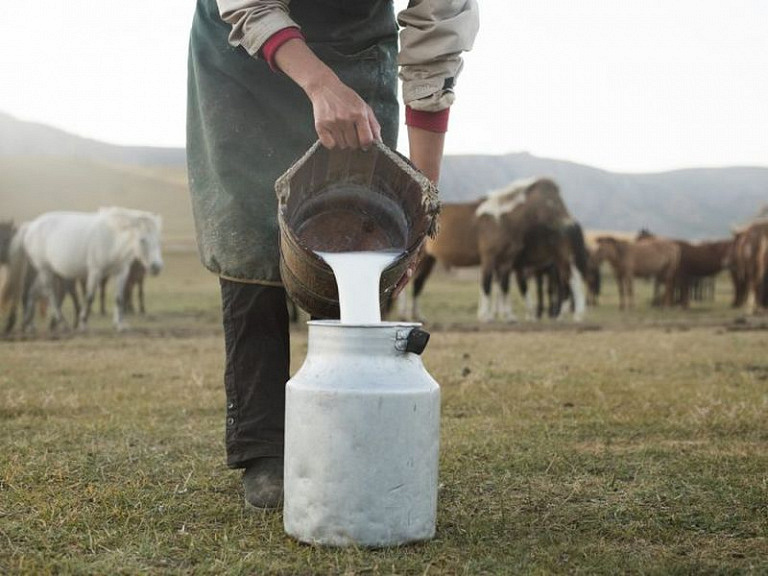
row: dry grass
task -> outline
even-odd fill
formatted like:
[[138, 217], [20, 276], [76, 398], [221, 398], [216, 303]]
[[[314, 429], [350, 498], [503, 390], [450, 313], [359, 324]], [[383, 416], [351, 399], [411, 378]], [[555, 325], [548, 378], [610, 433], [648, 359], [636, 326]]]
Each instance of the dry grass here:
[[[192, 254], [168, 256], [168, 271], [147, 283], [148, 316], [135, 319], [133, 331], [114, 335], [107, 319], [97, 318], [88, 334], [49, 338], [42, 329], [38, 336], [0, 341], [0, 573], [47, 574], [471, 574], [568, 573], [613, 574], [768, 573], [768, 380], [767, 331], [734, 330], [739, 314], [728, 310], [726, 284], [714, 304], [699, 305], [691, 314], [655, 312], [642, 300], [633, 314], [618, 316], [610, 293], [584, 330], [549, 322], [537, 326], [477, 328], [473, 321], [476, 287], [472, 278], [439, 276], [428, 289], [425, 311], [431, 315], [433, 336], [423, 360], [441, 386], [443, 408], [438, 531], [435, 541], [387, 550], [329, 549], [300, 545], [284, 535], [280, 513], [252, 514], [242, 508], [238, 474], [223, 465], [223, 424], [222, 349], [216, 280], [200, 270]], [[300, 364], [307, 341], [302, 325], [293, 330], [294, 364]]]

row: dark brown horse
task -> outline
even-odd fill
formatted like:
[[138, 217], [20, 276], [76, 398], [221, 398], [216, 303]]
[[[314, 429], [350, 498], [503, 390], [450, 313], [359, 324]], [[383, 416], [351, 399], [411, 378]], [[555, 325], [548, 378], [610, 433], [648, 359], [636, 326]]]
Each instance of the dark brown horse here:
[[[507, 188], [489, 195], [476, 211], [478, 238], [478, 247], [481, 263], [481, 298], [477, 317], [482, 321], [488, 321], [498, 318], [508, 321], [516, 320], [509, 296], [509, 277], [516, 266], [520, 267], [520, 259], [527, 259], [525, 254], [526, 246], [532, 252], [539, 252], [532, 259], [539, 261], [549, 258], [557, 272], [559, 301], [563, 302], [566, 292], [563, 286], [570, 285], [579, 290], [580, 297], [577, 311], [583, 312], [583, 294], [579, 281], [571, 284], [573, 251], [568, 235], [576, 224], [571, 217], [560, 195], [559, 188], [555, 182], [544, 177], [530, 180], [515, 182]], [[491, 298], [491, 289], [494, 279], [498, 281], [501, 290], [494, 302]], [[579, 226], [579, 233], [583, 244], [583, 237]], [[531, 238], [537, 238], [539, 242], [533, 243]]]
[[745, 288], [746, 295], [744, 299], [753, 312], [768, 308], [768, 220], [759, 220], [752, 224], [737, 236], [732, 254], [735, 275], [739, 277]]
[[728, 267], [729, 258], [733, 245], [733, 239], [720, 240], [701, 242], [693, 244], [685, 241], [676, 241], [680, 249], [680, 259], [677, 273], [676, 282], [680, 295], [680, 303], [683, 308], [689, 308], [692, 284], [698, 280], [715, 276]]
[[[583, 318], [585, 302], [581, 287], [581, 278], [585, 280], [591, 291], [599, 291], [599, 286], [595, 286], [595, 277], [589, 269], [589, 254], [586, 248], [582, 227], [575, 221], [566, 231], [566, 243], [562, 243], [561, 235], [548, 227], [534, 227], [526, 236], [523, 250], [515, 261], [514, 267], [519, 290], [525, 298], [529, 318], [542, 318], [544, 308], [543, 284], [547, 281], [548, 315], [553, 318], [557, 317], [562, 313], [564, 301], [571, 300], [575, 319], [579, 320]], [[561, 277], [558, 265], [558, 257], [572, 260], [570, 279]], [[535, 311], [526, 282], [529, 276], [535, 279], [537, 301]]]
[[[574, 277], [570, 269], [574, 252], [568, 237], [569, 230], [576, 231], [576, 225], [567, 213], [556, 184], [549, 179], [531, 179], [515, 182], [506, 188], [490, 194], [485, 198], [470, 203], [446, 204], [442, 206], [438, 236], [426, 243], [423, 257], [413, 279], [413, 307], [409, 317], [422, 319], [418, 308], [418, 298], [436, 262], [440, 262], [447, 267], [465, 267], [482, 265], [482, 293], [477, 316], [485, 322], [497, 316], [507, 320], [515, 320], [509, 301], [510, 276], [514, 270], [555, 265], [558, 271], [557, 291], [561, 302], [567, 290], [562, 287], [573, 282], [573, 293], [581, 294], [580, 279]], [[490, 303], [491, 284], [495, 278], [500, 287], [499, 301], [492, 310]], [[527, 240], [530, 251], [523, 255]]]

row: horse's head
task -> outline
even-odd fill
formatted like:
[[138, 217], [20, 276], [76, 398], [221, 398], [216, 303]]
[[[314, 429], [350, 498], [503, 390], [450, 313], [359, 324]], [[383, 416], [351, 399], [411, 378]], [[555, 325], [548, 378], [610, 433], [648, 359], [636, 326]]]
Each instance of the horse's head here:
[[153, 275], [159, 274], [163, 267], [163, 263], [161, 247], [161, 236], [162, 220], [159, 215], [147, 213], [142, 219], [137, 236], [136, 257], [147, 270]]
[[7, 263], [9, 255], [9, 248], [13, 237], [16, 231], [13, 221], [7, 221], [5, 222], [0, 222], [0, 263]]
[[114, 229], [128, 234], [133, 258], [139, 261], [152, 275], [156, 275], [162, 270], [163, 264], [161, 249], [161, 235], [162, 221], [161, 216], [149, 212], [119, 207], [99, 208], [99, 214], [106, 219]]
[[559, 188], [555, 182], [547, 178], [540, 178], [528, 186], [525, 191], [525, 205], [530, 217], [537, 222], [550, 224], [555, 223], [570, 225], [572, 220], [563, 200], [560, 194]]
[[614, 262], [618, 260], [621, 247], [620, 246], [620, 241], [615, 238], [608, 236], [601, 236], [596, 239], [597, 247], [593, 255], [595, 260], [599, 263], [606, 259], [610, 262]]

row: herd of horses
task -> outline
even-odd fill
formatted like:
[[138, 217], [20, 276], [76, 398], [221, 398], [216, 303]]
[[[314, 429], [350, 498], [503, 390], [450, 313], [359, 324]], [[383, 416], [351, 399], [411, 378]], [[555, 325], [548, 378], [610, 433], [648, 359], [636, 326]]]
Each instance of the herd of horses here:
[[[68, 295], [72, 298], [75, 309], [74, 327], [86, 325], [96, 296], [100, 290], [101, 313], [105, 312], [105, 284], [112, 277], [116, 281], [113, 323], [117, 329], [125, 328], [124, 313], [132, 308], [132, 291], [138, 288], [140, 312], [144, 310], [143, 285], [145, 273], [158, 274], [163, 266], [160, 241], [161, 235], [161, 217], [144, 211], [110, 206], [94, 212], [49, 212], [16, 227], [12, 222], [0, 222], [0, 268], [5, 269], [5, 279], [0, 288], [0, 311], [5, 319], [4, 333], [9, 333], [14, 328], [19, 304], [23, 309], [22, 331], [33, 328], [35, 311], [50, 309], [51, 329], [66, 323], [61, 310], [63, 300]], [[78, 290], [85, 294], [85, 305], [81, 307]]]
[[678, 239], [660, 238], [643, 231], [632, 241], [605, 236], [596, 238], [594, 257], [597, 261], [607, 261], [614, 272], [619, 290], [619, 307], [623, 309], [634, 306], [632, 283], [635, 277], [654, 279], [661, 292], [657, 298], [658, 303], [665, 306], [679, 305], [685, 308], [689, 308], [693, 284], [707, 278], [712, 278], [724, 271], [728, 271], [732, 280], [734, 297], [731, 306], [738, 308], [746, 305], [755, 312], [768, 306], [768, 220], [759, 219], [733, 233], [731, 238], [693, 243]]
[[[557, 317], [570, 310], [577, 321], [583, 318], [587, 304], [597, 305], [601, 287], [600, 268], [605, 261], [613, 271], [619, 292], [620, 310], [634, 307], [633, 283], [637, 277], [656, 280], [658, 305], [689, 307], [692, 285], [728, 270], [734, 285], [733, 307], [768, 308], [768, 218], [759, 218], [724, 239], [698, 243], [659, 237], [645, 231], [632, 238], [605, 234], [587, 238], [579, 222], [569, 214], [556, 183], [547, 177], [516, 181], [475, 201], [442, 205], [438, 236], [426, 240], [412, 282], [410, 306], [404, 293], [399, 300], [399, 313], [402, 318], [424, 320], [419, 307], [420, 296], [436, 263], [448, 267], [480, 267], [480, 292], [477, 315], [480, 322], [517, 320], [510, 292], [512, 274], [525, 300], [528, 318]], [[0, 281], [0, 313], [5, 320], [5, 333], [13, 330], [19, 303], [23, 311], [22, 330], [32, 328], [36, 308], [50, 308], [52, 328], [65, 321], [60, 306], [68, 294], [76, 307], [74, 325], [85, 326], [98, 291], [101, 295], [101, 313], [105, 313], [105, 283], [112, 277], [116, 282], [113, 321], [118, 330], [124, 327], [124, 313], [132, 308], [132, 291], [138, 288], [140, 312], [144, 312], [143, 285], [145, 273], [157, 274], [163, 265], [160, 247], [161, 220], [158, 215], [143, 211], [112, 207], [92, 212], [49, 212], [16, 227], [12, 222], [0, 222], [0, 280], [5, 270], [5, 282]], [[532, 279], [536, 287], [536, 304], [528, 284]], [[78, 289], [85, 294], [85, 306], [80, 305]]]
[[[415, 274], [410, 306], [402, 296], [398, 305], [401, 317], [424, 320], [419, 308], [419, 297], [434, 266], [439, 262], [447, 268], [480, 266], [481, 285], [478, 315], [479, 321], [515, 321], [509, 293], [511, 275], [514, 271], [520, 292], [524, 296], [529, 317], [541, 318], [544, 310], [543, 282], [548, 282], [549, 316], [558, 318], [566, 309], [563, 304], [569, 302], [576, 321], [583, 318], [585, 307], [582, 281], [587, 287], [587, 303], [597, 305], [601, 284], [600, 267], [606, 261], [614, 273], [619, 293], [619, 306], [622, 310], [634, 307], [634, 282], [636, 278], [654, 279], [660, 292], [654, 302], [663, 306], [679, 305], [688, 309], [692, 290], [702, 281], [729, 269], [734, 287], [733, 307], [749, 306], [754, 311], [768, 306], [768, 219], [759, 218], [727, 239], [694, 243], [683, 240], [658, 237], [643, 230], [632, 239], [608, 234], [586, 239], [579, 223], [568, 213], [555, 182], [545, 178], [517, 181], [474, 202], [443, 205], [438, 236], [426, 241], [421, 262]], [[527, 284], [529, 278], [535, 278], [537, 301], [535, 309]], [[493, 293], [494, 280], [499, 289]]]

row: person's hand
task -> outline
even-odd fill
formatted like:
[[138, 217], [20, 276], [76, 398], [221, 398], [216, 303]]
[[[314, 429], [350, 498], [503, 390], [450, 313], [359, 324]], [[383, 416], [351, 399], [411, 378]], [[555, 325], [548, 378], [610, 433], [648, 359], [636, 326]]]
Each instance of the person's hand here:
[[360, 148], [367, 149], [374, 140], [381, 140], [381, 128], [371, 107], [353, 90], [336, 78], [332, 78], [326, 82], [316, 87], [308, 94], [312, 103], [316, 130], [321, 143], [327, 148], [354, 149]]
[[353, 90], [344, 84], [333, 71], [312, 52], [303, 40], [293, 38], [281, 45], [275, 53], [275, 61], [278, 67], [304, 90], [312, 104], [316, 131], [321, 142], [327, 148], [355, 149], [369, 147], [374, 140], [381, 140], [381, 128], [371, 107]]

